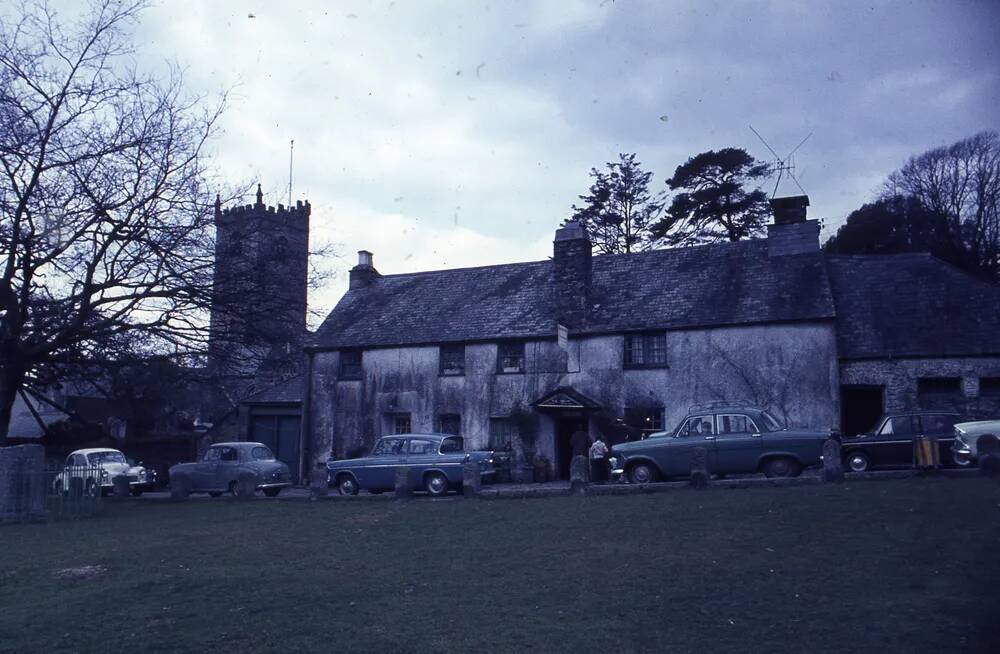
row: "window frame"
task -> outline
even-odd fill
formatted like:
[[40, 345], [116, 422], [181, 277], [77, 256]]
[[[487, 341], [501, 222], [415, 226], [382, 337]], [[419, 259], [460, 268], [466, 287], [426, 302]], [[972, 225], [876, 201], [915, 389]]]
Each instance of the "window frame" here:
[[[390, 423], [393, 436], [412, 433], [412, 418], [411, 413], [408, 412], [390, 413]], [[400, 430], [401, 420], [405, 420], [406, 429], [400, 432]]]
[[[439, 346], [439, 376], [454, 377], [464, 376], [466, 367], [465, 359], [466, 349], [464, 342], [463, 344], [447, 344]], [[460, 351], [460, 367], [456, 368], [445, 368], [446, 361], [450, 361], [454, 362], [459, 360], [459, 349]]]
[[[668, 367], [667, 356], [666, 331], [626, 333], [623, 340], [623, 367], [627, 369], [637, 369], [664, 368]], [[635, 361], [635, 355], [638, 351], [641, 357], [640, 361]], [[654, 352], [658, 355], [658, 360], [653, 361]], [[637, 342], [640, 347], [635, 347]]]
[[514, 442], [514, 438], [517, 432], [516, 425], [512, 419], [508, 416], [497, 416], [489, 418], [489, 431], [488, 435], [489, 443], [489, 449], [495, 451], [508, 451], [513, 449]]
[[[497, 343], [497, 349], [496, 374], [523, 374], [525, 371], [526, 350], [524, 341], [502, 341]], [[505, 356], [505, 349], [509, 351], [516, 349], [517, 353], [516, 358], [520, 361], [516, 369], [508, 369], [503, 364]]]
[[[715, 415], [716, 425], [716, 435], [749, 434], [757, 434], [761, 433], [751, 416], [745, 413], [721, 413]], [[732, 431], [722, 432], [722, 426], [726, 417], [733, 418], [743, 418], [746, 422], [746, 426], [750, 429], [747, 431]]]
[[[345, 349], [340, 351], [340, 357], [338, 369], [338, 380], [361, 380], [363, 377], [363, 350], [359, 349]], [[348, 355], [357, 357], [356, 363], [352, 362], [348, 364], [346, 360]], [[356, 371], [352, 369], [349, 373], [346, 365], [356, 366]]]

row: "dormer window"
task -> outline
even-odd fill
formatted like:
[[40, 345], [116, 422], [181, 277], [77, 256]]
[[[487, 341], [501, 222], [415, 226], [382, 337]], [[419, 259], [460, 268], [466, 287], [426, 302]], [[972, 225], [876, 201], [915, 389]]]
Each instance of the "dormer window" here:
[[497, 373], [523, 373], [525, 369], [524, 365], [525, 357], [525, 346], [523, 342], [503, 342], [498, 344]]
[[626, 335], [624, 339], [624, 366], [627, 368], [666, 367], [666, 341], [664, 332], [653, 332], [655, 333], [632, 334]]
[[362, 350], [342, 350], [340, 353], [340, 373], [339, 378], [343, 380], [357, 380], [362, 379]]
[[465, 345], [441, 345], [439, 352], [440, 375], [445, 376], [460, 376], [465, 374]]

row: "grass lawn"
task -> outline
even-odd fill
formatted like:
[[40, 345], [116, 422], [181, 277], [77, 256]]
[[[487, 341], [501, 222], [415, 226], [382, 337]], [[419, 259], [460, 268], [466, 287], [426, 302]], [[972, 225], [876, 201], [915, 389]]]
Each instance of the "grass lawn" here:
[[[982, 478], [916, 478], [837, 485], [672, 492], [631, 496], [482, 501], [417, 499], [404, 505], [389, 501], [274, 501], [108, 502], [101, 516], [89, 520], [0, 527], [0, 652], [104, 651], [345, 652], [590, 651], [874, 651], [889, 652], [1000, 651], [1000, 485]], [[56, 576], [58, 570], [90, 565], [107, 567], [95, 578], [67, 580]]]

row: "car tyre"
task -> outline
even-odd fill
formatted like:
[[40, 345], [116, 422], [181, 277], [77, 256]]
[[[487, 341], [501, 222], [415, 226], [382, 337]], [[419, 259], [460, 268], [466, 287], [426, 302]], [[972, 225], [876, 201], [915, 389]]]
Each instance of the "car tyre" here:
[[658, 472], [652, 464], [642, 462], [632, 465], [629, 469], [628, 475], [630, 483], [637, 484], [644, 484], [656, 482], [658, 476]]
[[798, 476], [801, 472], [801, 467], [797, 461], [789, 457], [777, 457], [768, 460], [763, 466], [763, 471], [767, 478], [788, 478]]
[[865, 472], [869, 470], [871, 466], [870, 458], [866, 453], [859, 451], [852, 451], [847, 454], [845, 458], [845, 468], [850, 472]]
[[337, 484], [340, 495], [345, 496], [357, 496], [359, 489], [357, 481], [350, 475], [343, 475], [338, 480]]
[[266, 497], [272, 498], [277, 497], [280, 493], [282, 489], [280, 488], [268, 488], [263, 490]]
[[216, 498], [221, 497], [223, 493], [220, 491], [211, 491], [208, 493], [210, 497]]
[[424, 487], [429, 495], [437, 497], [447, 494], [449, 487], [448, 480], [443, 474], [434, 472], [427, 475], [424, 482]]

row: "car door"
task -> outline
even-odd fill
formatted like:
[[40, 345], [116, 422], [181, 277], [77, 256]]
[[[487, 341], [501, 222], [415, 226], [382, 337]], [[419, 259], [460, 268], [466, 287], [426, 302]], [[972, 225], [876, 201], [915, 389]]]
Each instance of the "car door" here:
[[724, 473], [751, 472], [756, 471], [759, 458], [763, 451], [762, 437], [754, 422], [745, 414], [727, 414], [716, 415], [717, 431], [714, 443], [714, 455], [710, 457], [710, 471]]
[[[707, 459], [706, 464], [712, 469], [716, 434], [713, 414], [690, 416], [673, 437], [666, 437], [662, 439], [662, 446], [654, 449], [654, 457], [662, 473], [666, 476], [687, 476], [691, 469], [691, 458], [693, 451], [696, 447], [706, 447]], [[650, 438], [643, 442], [653, 442], [654, 438]]]
[[912, 462], [914, 427], [914, 417], [910, 415], [899, 415], [887, 417], [878, 430], [865, 445], [864, 449], [870, 457], [872, 466], [885, 467], [909, 466]]
[[951, 449], [954, 439], [954, 426], [959, 416], [952, 414], [926, 414], [915, 417], [919, 422], [919, 433], [936, 439], [938, 443], [939, 455], [939, 462], [943, 465], [950, 465], [954, 463], [952, 458]]
[[404, 452], [405, 464], [411, 468], [411, 479], [417, 487], [420, 483], [425, 472], [432, 467], [440, 467], [441, 457], [438, 453], [439, 441], [412, 436], [407, 442]]
[[210, 488], [220, 490], [225, 490], [229, 489], [231, 484], [237, 480], [239, 475], [240, 467], [239, 451], [235, 447], [227, 446], [221, 447], [217, 466], [208, 479], [206, 480]]
[[405, 439], [396, 437], [387, 437], [381, 439], [373, 450], [372, 455], [365, 461], [364, 465], [358, 468], [355, 473], [362, 488], [369, 489], [390, 489], [394, 487], [395, 469], [402, 464], [405, 458], [403, 451], [405, 444]]
[[211, 488], [210, 481], [215, 475], [219, 467], [219, 458], [221, 454], [221, 448], [217, 446], [208, 448], [205, 453], [201, 461], [197, 462], [194, 466], [190, 476], [191, 486], [191, 490], [202, 490]]

